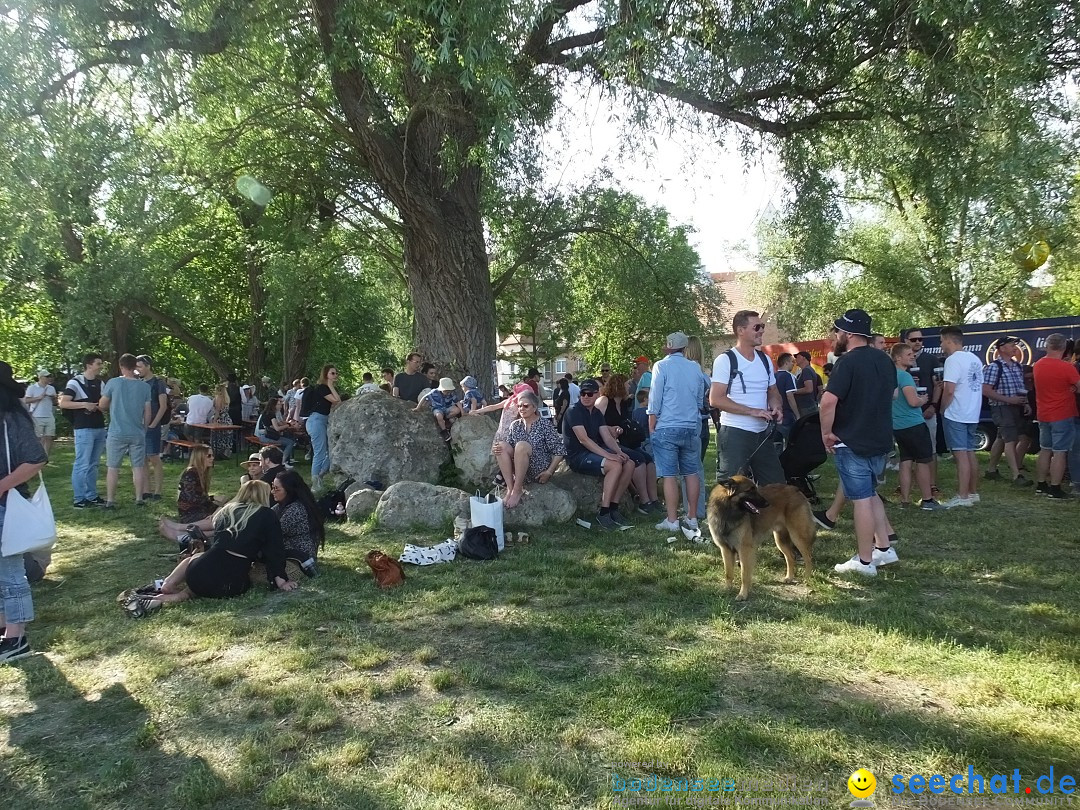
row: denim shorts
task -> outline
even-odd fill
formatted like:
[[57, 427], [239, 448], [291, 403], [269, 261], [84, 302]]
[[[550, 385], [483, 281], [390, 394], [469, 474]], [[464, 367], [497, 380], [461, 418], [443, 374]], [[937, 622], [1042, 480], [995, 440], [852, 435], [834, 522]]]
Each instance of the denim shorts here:
[[[0, 614], [8, 624], [21, 624], [34, 620], [34, 613], [30, 587], [26, 574], [24, 555], [18, 554], [8, 557], [0, 557]], [[0, 504], [0, 531], [2, 531], [6, 507]]]
[[1068, 452], [1072, 450], [1075, 436], [1076, 426], [1073, 417], [1068, 419], [1050, 422], [1039, 422], [1039, 444], [1042, 449], [1049, 449], [1055, 452]]
[[119, 436], [110, 432], [106, 438], [106, 463], [108, 468], [119, 468], [125, 455], [130, 457], [131, 468], [139, 468], [145, 466], [146, 446], [147, 441], [145, 434], [137, 436]]
[[943, 416], [943, 429], [946, 442], [949, 451], [976, 451], [976, 423], [964, 423], [955, 421]]
[[146, 432], [145, 445], [145, 455], [150, 456], [156, 456], [161, 454], [162, 442], [162, 434], [160, 426], [158, 427], [148, 428]]
[[650, 439], [658, 477], [673, 477], [683, 475], [697, 475], [701, 469], [700, 454], [701, 450], [700, 427], [681, 427], [659, 428], [652, 433]]
[[854, 501], [875, 497], [878, 477], [883, 473], [887, 458], [887, 454], [866, 457], [858, 455], [848, 447], [838, 447], [835, 451], [835, 463], [839, 475], [845, 498]]
[[580, 474], [594, 476], [598, 477], [603, 475], [603, 466], [604, 458], [597, 454], [588, 451], [584, 451], [567, 457], [566, 460], [568, 465], [572, 471]]

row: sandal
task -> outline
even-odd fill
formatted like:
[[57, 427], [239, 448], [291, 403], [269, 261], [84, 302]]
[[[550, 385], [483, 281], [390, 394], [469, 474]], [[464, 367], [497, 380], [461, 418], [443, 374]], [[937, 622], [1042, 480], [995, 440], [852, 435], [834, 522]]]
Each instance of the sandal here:
[[126, 609], [130, 617], [138, 619], [145, 618], [161, 609], [161, 603], [154, 604], [153, 597], [144, 595], [136, 597], [126, 605]]

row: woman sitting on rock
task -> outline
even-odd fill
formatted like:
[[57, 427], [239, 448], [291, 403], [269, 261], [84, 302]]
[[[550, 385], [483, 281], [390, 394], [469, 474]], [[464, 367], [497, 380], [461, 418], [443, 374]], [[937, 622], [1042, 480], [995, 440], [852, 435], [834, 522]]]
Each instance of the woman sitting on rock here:
[[500, 454], [512, 459], [512, 475], [506, 479], [510, 490], [504, 502], [506, 508], [514, 508], [520, 502], [525, 482], [547, 483], [562, 461], [566, 453], [564, 441], [550, 421], [539, 417], [540, 400], [533, 392], [527, 391], [516, 395], [519, 418], [510, 425], [505, 444], [506, 449]]
[[289, 470], [278, 474], [271, 485], [271, 494], [274, 501], [272, 509], [277, 516], [281, 525], [282, 539], [286, 557], [300, 561], [301, 567], [306, 574], [313, 577], [318, 573], [316, 564], [318, 552], [325, 544], [325, 531], [323, 518], [312, 493], [305, 480], [297, 472]]
[[279, 520], [269, 507], [270, 486], [261, 481], [251, 481], [242, 485], [235, 498], [216, 512], [213, 518], [213, 543], [208, 551], [194, 555], [180, 562], [158, 588], [151, 585], [121, 595], [122, 604], [133, 618], [143, 618], [160, 609], [162, 605], [182, 602], [195, 597], [222, 598], [244, 594], [250, 586], [250, 568], [257, 558], [266, 564], [268, 581], [282, 591], [294, 590], [298, 583], [288, 580], [285, 568], [285, 554]]
[[500, 410], [502, 411], [498, 428], [493, 440], [492, 451], [495, 456], [500, 471], [495, 479], [495, 483], [509, 487], [513, 472], [513, 461], [506, 441], [510, 426], [518, 419], [517, 396], [522, 393], [532, 393], [532, 389], [527, 383], [520, 383], [515, 386], [509, 397], [498, 402], [473, 411], [469, 415], [483, 414]]

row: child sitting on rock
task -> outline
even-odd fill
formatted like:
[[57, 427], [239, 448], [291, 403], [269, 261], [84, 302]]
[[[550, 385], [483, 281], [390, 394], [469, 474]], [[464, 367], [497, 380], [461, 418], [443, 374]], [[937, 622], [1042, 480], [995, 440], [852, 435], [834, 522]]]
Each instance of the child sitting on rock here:
[[470, 375], [465, 377], [460, 383], [463, 393], [463, 398], [460, 406], [464, 414], [472, 413], [476, 409], [482, 408], [486, 405], [486, 401], [483, 395], [478, 389], [475, 377]]
[[445, 377], [440, 380], [439, 386], [421, 397], [415, 410], [419, 410], [426, 402], [431, 408], [440, 432], [441, 437], [448, 442], [450, 438], [450, 427], [453, 419], [462, 416], [462, 411], [454, 396], [456, 387], [451, 378]]

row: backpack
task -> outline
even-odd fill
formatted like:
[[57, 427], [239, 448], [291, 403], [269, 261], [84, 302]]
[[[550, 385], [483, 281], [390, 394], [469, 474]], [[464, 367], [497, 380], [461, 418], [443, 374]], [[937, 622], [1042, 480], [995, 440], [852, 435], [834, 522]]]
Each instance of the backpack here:
[[345, 508], [347, 501], [345, 490], [354, 483], [355, 479], [350, 478], [344, 482], [336, 489], [325, 494], [316, 501], [317, 506], [322, 514], [325, 522], [335, 522], [344, 521], [346, 517]]
[[[737, 357], [734, 349], [729, 349], [725, 353], [729, 360], [730, 368], [730, 374], [727, 385], [730, 391], [731, 385], [739, 374]], [[772, 365], [767, 355], [762, 351], [755, 349], [755, 352], [765, 367], [768, 375], [773, 372]], [[743, 381], [743, 393], [745, 393], [745, 384]]]
[[[88, 397], [83, 384], [86, 380], [80, 375], [76, 375], [70, 379], [65, 387], [65, 391], [69, 388], [73, 388], [76, 394], [72, 401], [87, 401]], [[60, 409], [61, 414], [70, 424], [74, 424], [76, 409]]]
[[490, 560], [498, 558], [498, 548], [495, 529], [487, 526], [478, 525], [471, 527], [464, 532], [459, 544], [459, 553], [465, 558], [477, 560]]

